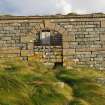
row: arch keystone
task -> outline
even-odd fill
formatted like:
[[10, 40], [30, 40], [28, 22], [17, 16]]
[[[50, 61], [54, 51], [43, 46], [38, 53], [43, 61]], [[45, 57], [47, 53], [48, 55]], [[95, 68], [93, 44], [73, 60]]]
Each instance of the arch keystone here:
[[51, 21], [47, 20], [45, 20], [45, 27], [50, 29], [54, 30], [55, 24], [56, 23], [51, 23]]

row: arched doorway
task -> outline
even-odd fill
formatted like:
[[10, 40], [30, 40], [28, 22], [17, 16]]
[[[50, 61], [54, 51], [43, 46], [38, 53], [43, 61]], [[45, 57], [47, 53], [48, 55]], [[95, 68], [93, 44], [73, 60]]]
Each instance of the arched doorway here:
[[41, 56], [43, 61], [49, 63], [54, 63], [55, 65], [59, 64], [57, 65], [63, 65], [63, 42], [62, 35], [58, 32], [54, 30], [44, 29], [40, 31], [36, 34], [36, 39], [34, 44], [35, 52], [40, 53]]

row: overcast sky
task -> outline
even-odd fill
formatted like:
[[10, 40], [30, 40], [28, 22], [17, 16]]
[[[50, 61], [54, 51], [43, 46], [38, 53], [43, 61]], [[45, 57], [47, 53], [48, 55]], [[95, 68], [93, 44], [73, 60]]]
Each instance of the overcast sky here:
[[15, 15], [47, 15], [56, 14], [60, 13], [65, 14], [72, 12], [81, 13], [81, 14], [85, 13], [100, 12], [104, 12], [105, 14], [105, 0], [0, 0], [0, 13], [10, 14]]

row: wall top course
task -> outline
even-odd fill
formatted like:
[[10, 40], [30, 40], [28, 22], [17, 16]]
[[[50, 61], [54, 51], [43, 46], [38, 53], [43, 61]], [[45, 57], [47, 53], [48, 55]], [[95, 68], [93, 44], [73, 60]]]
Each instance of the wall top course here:
[[27, 18], [29, 21], [29, 19], [33, 20], [31, 19], [62, 19], [75, 18], [105, 18], [105, 14], [99, 13], [92, 13], [94, 14], [89, 14], [81, 15], [77, 14], [75, 15], [71, 14], [67, 15], [56, 15], [42, 16], [16, 16], [6, 15], [0, 16], [0, 20], [12, 20], [10, 19], [15, 20], [22, 20], [27, 21]]

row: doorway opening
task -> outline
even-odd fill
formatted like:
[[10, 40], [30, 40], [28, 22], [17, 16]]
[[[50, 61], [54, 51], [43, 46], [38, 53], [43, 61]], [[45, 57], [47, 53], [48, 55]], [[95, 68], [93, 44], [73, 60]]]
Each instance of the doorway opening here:
[[55, 62], [54, 65], [53, 69], [59, 68], [63, 67], [63, 62]]

